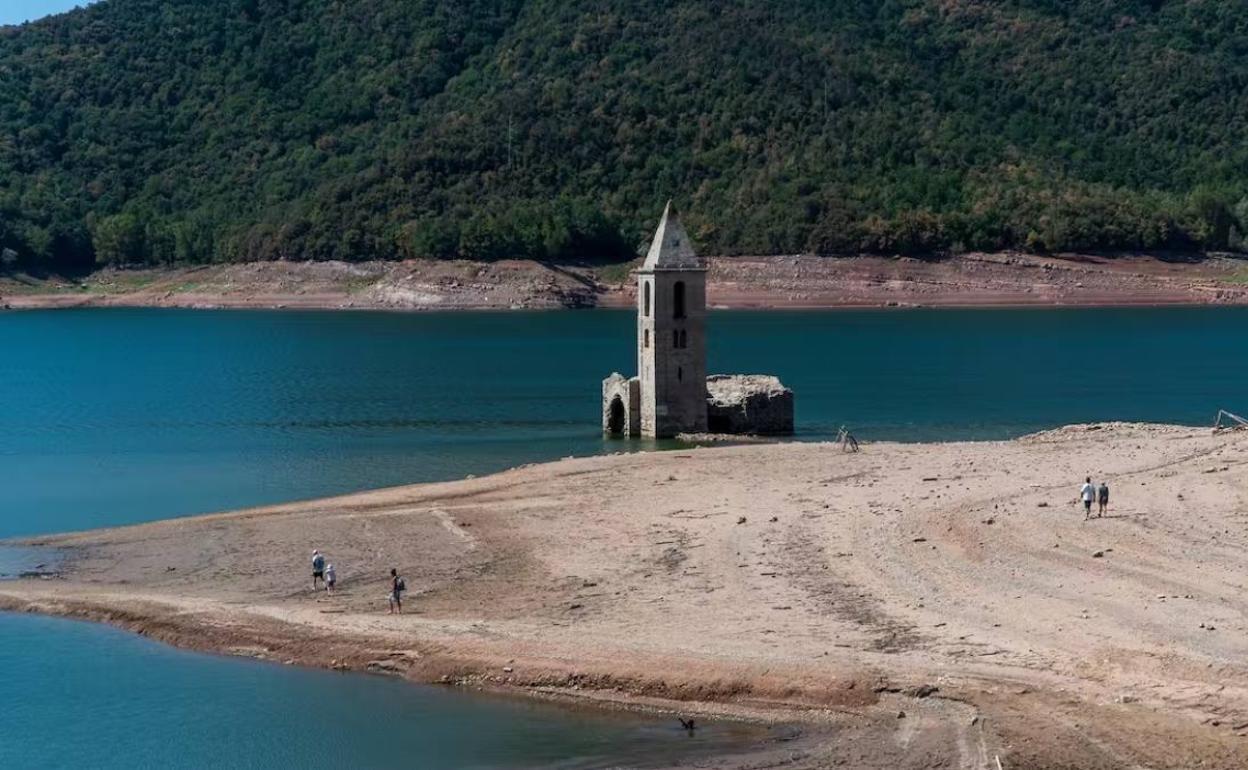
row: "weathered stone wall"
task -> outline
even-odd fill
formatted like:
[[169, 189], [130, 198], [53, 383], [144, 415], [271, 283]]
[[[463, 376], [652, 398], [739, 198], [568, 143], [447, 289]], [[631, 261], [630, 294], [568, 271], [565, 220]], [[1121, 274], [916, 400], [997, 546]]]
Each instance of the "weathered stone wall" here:
[[766, 435], [785, 435], [794, 433], [794, 393], [776, 377], [768, 375], [713, 375], [706, 378], [707, 429], [712, 433]]
[[[683, 432], [702, 432], [706, 431], [705, 384], [706, 371], [705, 302], [705, 272], [701, 270], [655, 270], [638, 274], [641, 285], [638, 320], [639, 373], [641, 380], [642, 435], [661, 438], [671, 437]], [[648, 286], [652, 302], [648, 315], [644, 303]], [[678, 291], [683, 297], [683, 303], [677, 301]]]
[[602, 423], [604, 432], [609, 435], [636, 436], [640, 434], [640, 390], [638, 377], [626, 378], [618, 373], [614, 373], [602, 382]]

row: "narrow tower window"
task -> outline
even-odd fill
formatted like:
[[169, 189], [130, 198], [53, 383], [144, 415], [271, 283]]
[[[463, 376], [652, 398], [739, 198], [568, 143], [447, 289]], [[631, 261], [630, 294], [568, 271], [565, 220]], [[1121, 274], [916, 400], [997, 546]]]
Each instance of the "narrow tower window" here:
[[648, 348], [650, 347], [650, 329], [646, 329], [644, 332], [644, 340], [643, 347]]
[[678, 367], [677, 373], [678, 381], [683, 381], [683, 367]]
[[684, 329], [679, 332], [679, 347], [683, 349], [687, 347], [687, 333]]
[[674, 284], [673, 291], [673, 317], [677, 319], [682, 319], [686, 317], [685, 300], [685, 285], [683, 281], [679, 281]]
[[651, 289], [649, 281], [643, 283], [643, 317], [650, 317], [651, 297]]
[[680, 348], [680, 340], [679, 331], [674, 329], [673, 332], [673, 340], [672, 344], [673, 348]]

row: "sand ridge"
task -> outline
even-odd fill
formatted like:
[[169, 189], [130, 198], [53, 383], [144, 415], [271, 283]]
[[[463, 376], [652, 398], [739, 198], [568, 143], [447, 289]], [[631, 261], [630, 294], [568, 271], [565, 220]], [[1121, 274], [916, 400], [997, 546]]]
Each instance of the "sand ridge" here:
[[[0, 584], [0, 606], [107, 620], [184, 646], [339, 668], [381, 671], [423, 680], [507, 686], [549, 693], [820, 724], [824, 733], [773, 759], [787, 767], [996, 767], [1141, 767], [1248, 767], [1248, 629], [1244, 585], [1248, 435], [1169, 426], [1110, 424], [1071, 427], [1006, 442], [866, 445], [858, 455], [824, 443], [785, 443], [595, 457], [524, 467], [485, 478], [396, 488], [338, 498], [38, 539], [71, 550], [63, 577]], [[1076, 491], [1088, 473], [1112, 486], [1111, 515], [1085, 523]], [[342, 588], [334, 598], [310, 591], [308, 557], [315, 546], [337, 565]], [[393, 565], [408, 578], [408, 615], [385, 614], [386, 571]]]

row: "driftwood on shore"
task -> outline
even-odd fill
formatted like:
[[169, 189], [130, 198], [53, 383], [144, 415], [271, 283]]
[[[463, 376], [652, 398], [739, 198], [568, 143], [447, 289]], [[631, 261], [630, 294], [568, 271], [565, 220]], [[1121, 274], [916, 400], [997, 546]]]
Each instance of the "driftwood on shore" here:
[[1213, 428], [1214, 433], [1243, 430], [1248, 428], [1248, 421], [1241, 417], [1225, 410], [1219, 410]]

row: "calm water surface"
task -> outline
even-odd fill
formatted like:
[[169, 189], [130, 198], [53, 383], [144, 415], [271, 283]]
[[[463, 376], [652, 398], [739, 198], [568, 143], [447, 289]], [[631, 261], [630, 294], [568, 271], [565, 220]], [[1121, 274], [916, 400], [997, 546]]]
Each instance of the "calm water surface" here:
[[[608, 372], [635, 370], [631, 312], [391, 314], [96, 309], [0, 314], [0, 537], [96, 527], [499, 470], [516, 464], [635, 447], [640, 442], [604, 441], [599, 432], [599, 382]], [[1220, 408], [1248, 410], [1248, 361], [1237, 354], [1248, 331], [1248, 308], [1176, 308], [1168, 309], [1022, 310], [783, 313], [715, 312], [710, 317], [710, 371], [777, 373], [795, 392], [801, 438], [827, 438], [844, 422], [862, 439], [1000, 438], [1075, 421], [1122, 419], [1206, 424]]]
[[[632, 374], [634, 322], [631, 312], [425, 314], [85, 310], [0, 314], [0, 537], [88, 528], [498, 470], [521, 463], [653, 445], [603, 439], [599, 432], [599, 382], [612, 369]], [[0, 614], [0, 767], [249, 767], [296, 766], [474, 768], [612, 765], [620, 758], [661, 757], [690, 748], [667, 722], [596, 716], [479, 699], [391, 682], [182, 653], [98, 626]], [[1218, 408], [1248, 411], [1248, 361], [1238, 354], [1248, 333], [1248, 308], [752, 313], [717, 312], [710, 317], [710, 371], [776, 373], [796, 391], [799, 438], [824, 439], [845, 423], [862, 439], [1000, 438], [1076, 421], [1123, 419], [1208, 424]], [[0, 574], [30, 569], [41, 555], [12, 550], [0, 554]], [[731, 740], [707, 730], [705, 740]]]
[[370, 676], [305, 669], [184, 652], [107, 627], [51, 618], [0, 614], [0, 696], [5, 700], [0, 728], [0, 767], [17, 769], [90, 767], [99, 770], [149, 768], [415, 768], [435, 770], [614, 767], [623, 756], [644, 766], [746, 741], [750, 734], [729, 726], [707, 724], [690, 738], [675, 721], [565, 709], [526, 701], [479, 697]]

